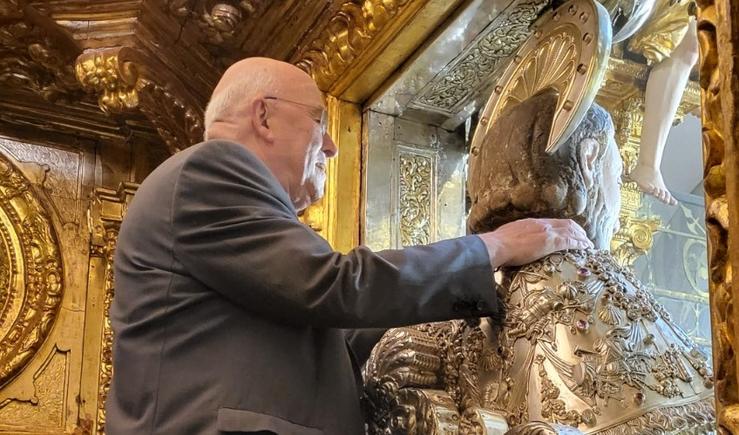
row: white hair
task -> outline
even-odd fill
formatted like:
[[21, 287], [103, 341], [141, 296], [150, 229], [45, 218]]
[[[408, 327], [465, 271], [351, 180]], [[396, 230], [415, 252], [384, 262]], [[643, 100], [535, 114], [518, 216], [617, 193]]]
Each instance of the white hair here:
[[235, 106], [249, 101], [260, 93], [268, 93], [272, 91], [274, 79], [265, 69], [259, 69], [253, 73], [247, 78], [234, 80], [226, 87], [213, 95], [206, 108], [204, 116], [204, 139], [208, 141], [210, 128], [214, 121], [221, 117]]

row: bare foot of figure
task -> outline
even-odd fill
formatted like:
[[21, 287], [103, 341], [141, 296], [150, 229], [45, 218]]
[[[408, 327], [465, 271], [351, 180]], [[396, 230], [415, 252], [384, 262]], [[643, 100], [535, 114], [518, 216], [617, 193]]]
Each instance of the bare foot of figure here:
[[647, 166], [638, 165], [629, 173], [629, 178], [636, 183], [643, 192], [652, 196], [669, 205], [676, 205], [677, 203], [676, 199], [671, 195], [664, 183], [661, 173], [658, 169]]

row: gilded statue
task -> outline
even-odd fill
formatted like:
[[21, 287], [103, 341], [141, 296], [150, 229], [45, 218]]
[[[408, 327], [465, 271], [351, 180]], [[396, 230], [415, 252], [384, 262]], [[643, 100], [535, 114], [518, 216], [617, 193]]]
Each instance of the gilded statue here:
[[606, 249], [618, 228], [619, 190], [622, 166], [609, 113], [594, 103], [570, 137], [551, 154], [545, 150], [557, 103], [556, 91], [547, 90], [505, 109], [489, 128], [470, 166], [468, 186], [472, 204], [467, 224], [472, 232], [486, 231], [517, 219], [529, 217], [570, 218], [582, 224], [596, 249], [558, 252], [524, 267], [500, 270], [497, 289], [506, 311], [498, 317], [436, 323], [389, 330], [375, 348], [365, 368], [366, 398], [370, 434], [567, 434], [632, 435], [684, 433], [689, 434], [709, 433], [714, 423], [711, 368], [707, 358], [632, 273], [617, 264]]

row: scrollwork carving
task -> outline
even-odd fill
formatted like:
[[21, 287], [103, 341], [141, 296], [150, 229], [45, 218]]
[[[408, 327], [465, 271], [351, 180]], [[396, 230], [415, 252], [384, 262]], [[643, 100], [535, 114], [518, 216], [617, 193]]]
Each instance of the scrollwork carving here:
[[633, 216], [633, 210], [623, 207], [621, 218], [621, 226], [612, 243], [612, 254], [618, 263], [623, 266], [632, 267], [636, 260], [641, 256], [647, 253], [653, 244], [653, 234], [660, 227], [661, 221], [659, 218], [643, 218]]
[[431, 157], [402, 151], [399, 156], [399, 190], [400, 240], [401, 246], [412, 246], [431, 242], [433, 227], [432, 223], [434, 192], [433, 184], [434, 162]]
[[15, 17], [15, 20], [7, 21], [0, 26], [0, 82], [7, 86], [13, 86], [31, 91], [50, 101], [55, 101], [59, 99], [76, 100], [83, 95], [74, 75], [74, 59], [81, 53], [81, 49], [68, 33], [52, 20], [42, 15], [30, 6], [21, 7], [18, 3], [6, 1], [0, 4], [0, 16], [6, 18]]
[[25, 367], [48, 336], [57, 316], [63, 293], [64, 277], [58, 239], [48, 214], [28, 181], [14, 167], [9, 161], [0, 155], [0, 278], [14, 276], [14, 280], [6, 282], [0, 302], [0, 351], [0, 386], [5, 385]]
[[100, 371], [98, 381], [98, 410], [96, 418], [97, 422], [96, 427], [97, 433], [102, 434], [105, 432], [105, 425], [106, 417], [104, 405], [108, 395], [113, 373], [112, 356], [113, 332], [110, 317], [110, 309], [115, 290], [113, 276], [114, 256], [120, 224], [116, 222], [111, 222], [106, 225], [102, 250], [105, 266], [103, 314], [103, 330], [100, 360]]
[[307, 50], [301, 53], [294, 63], [313, 77], [322, 90], [328, 90], [333, 84], [360, 54], [384, 28], [414, 2], [409, 0], [364, 0], [360, 1], [345, 1], [317, 39], [311, 44]]
[[492, 77], [504, 59], [508, 59], [531, 34], [530, 26], [549, 3], [545, 0], [516, 1], [511, 9], [503, 12], [504, 19], [493, 21], [483, 32], [482, 36], [462, 55], [425, 87], [410, 104], [415, 107], [424, 108], [451, 115], [473, 94], [486, 84], [492, 82]]
[[94, 50], [86, 52], [77, 59], [76, 66], [77, 78], [86, 91], [98, 94], [98, 104], [105, 113], [119, 113], [139, 109], [155, 127], [172, 153], [176, 152], [202, 140], [204, 130], [203, 123], [203, 113], [201, 107], [176, 79], [157, 69], [152, 61], [136, 50], [124, 47]]
[[242, 29], [245, 20], [266, 4], [268, 0], [221, 0], [217, 1], [209, 0], [171, 0], [167, 6], [170, 13], [175, 16], [181, 18], [189, 17], [195, 21], [200, 29], [207, 43], [216, 46], [223, 46], [233, 41]]

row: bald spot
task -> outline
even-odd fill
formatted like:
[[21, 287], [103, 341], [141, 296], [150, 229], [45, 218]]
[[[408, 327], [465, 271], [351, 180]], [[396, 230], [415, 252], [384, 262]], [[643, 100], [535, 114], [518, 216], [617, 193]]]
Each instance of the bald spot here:
[[273, 78], [272, 82], [262, 92], [266, 95], [284, 98], [291, 98], [307, 104], [316, 104], [322, 101], [321, 93], [310, 76], [298, 67], [288, 63], [268, 58], [255, 57], [241, 60], [230, 66], [221, 77], [212, 94], [211, 100], [223, 90], [235, 83], [246, 80], [256, 75]]

